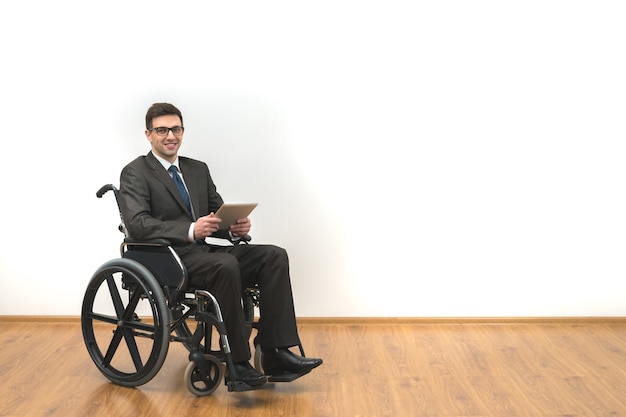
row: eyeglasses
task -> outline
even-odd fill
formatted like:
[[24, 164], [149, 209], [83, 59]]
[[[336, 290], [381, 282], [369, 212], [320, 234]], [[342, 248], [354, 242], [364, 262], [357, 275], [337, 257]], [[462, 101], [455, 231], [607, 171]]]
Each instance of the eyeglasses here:
[[149, 129], [149, 131], [156, 131], [156, 133], [160, 136], [167, 136], [170, 130], [175, 136], [181, 135], [184, 131], [184, 127], [180, 126], [175, 126], [170, 128], [168, 127], [157, 127]]

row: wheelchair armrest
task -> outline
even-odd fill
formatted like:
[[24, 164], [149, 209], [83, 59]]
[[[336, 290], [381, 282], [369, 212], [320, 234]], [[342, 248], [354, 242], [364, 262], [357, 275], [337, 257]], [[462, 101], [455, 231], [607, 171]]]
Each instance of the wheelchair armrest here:
[[[139, 240], [126, 237], [128, 238], [124, 238], [124, 246], [141, 246], [164, 247], [170, 247], [171, 243], [169, 240], [163, 239]], [[250, 235], [246, 235], [233, 241], [234, 244], [248, 244], [252, 239]]]
[[242, 243], [247, 244], [251, 241], [252, 237], [250, 235], [246, 235], [240, 238], [239, 238], [232, 243], [236, 244], [234, 245]]
[[169, 240], [163, 239], [140, 240], [135, 239], [131, 238], [124, 238], [124, 244], [134, 246], [150, 246], [167, 247], [171, 246], [171, 242]]

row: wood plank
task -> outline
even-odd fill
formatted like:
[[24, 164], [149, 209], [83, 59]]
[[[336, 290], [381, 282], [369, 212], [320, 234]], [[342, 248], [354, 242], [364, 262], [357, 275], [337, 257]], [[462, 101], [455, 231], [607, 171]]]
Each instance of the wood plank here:
[[187, 352], [182, 345], [172, 342], [164, 366], [153, 380], [135, 389], [118, 386], [107, 381], [93, 365], [84, 345], [79, 323], [75, 320], [45, 321], [0, 320], [0, 416], [165, 416], [182, 415], [189, 417], [210, 415], [267, 417], [274, 416], [615, 416], [626, 416], [626, 323], [618, 320], [584, 322], [580, 321], [483, 323], [380, 321], [300, 322], [300, 334], [308, 355], [324, 357], [325, 363], [310, 374], [289, 384], [278, 384], [271, 389], [242, 393], [229, 393], [223, 385], [211, 396], [198, 398], [188, 393], [183, 382], [183, 373], [188, 361]]

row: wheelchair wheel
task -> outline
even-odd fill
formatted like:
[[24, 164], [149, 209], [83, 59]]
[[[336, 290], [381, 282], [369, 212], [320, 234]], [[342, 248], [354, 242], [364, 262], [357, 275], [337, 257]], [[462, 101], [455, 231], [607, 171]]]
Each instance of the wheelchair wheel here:
[[188, 390], [196, 396], [204, 396], [209, 395], [217, 389], [223, 378], [223, 369], [222, 364], [214, 355], [205, 355], [206, 362], [208, 367], [208, 372], [206, 376], [203, 376], [197, 364], [192, 361], [186, 367], [184, 375], [185, 383]]
[[163, 292], [157, 281], [147, 268], [134, 260], [121, 258], [112, 260], [104, 264], [94, 273], [87, 287], [82, 307], [81, 322], [84, 340], [88, 351], [93, 361], [104, 376], [116, 384], [133, 387], [145, 384], [157, 374], [164, 362], [169, 344], [169, 312]]

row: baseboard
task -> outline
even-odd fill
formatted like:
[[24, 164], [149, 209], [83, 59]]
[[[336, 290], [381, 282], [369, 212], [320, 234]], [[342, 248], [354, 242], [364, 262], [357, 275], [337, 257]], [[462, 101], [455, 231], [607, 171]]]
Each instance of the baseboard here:
[[435, 324], [517, 324], [566, 323], [622, 323], [626, 324], [626, 316], [543, 316], [541, 317], [306, 317], [298, 318], [298, 323], [305, 324], [399, 324], [403, 325], [410, 324], [420, 325]]
[[0, 315], [0, 323], [5, 322], [31, 322], [54, 323], [80, 323], [80, 316], [65, 316], [43, 315], [38, 316], [34, 315]]
[[[325, 325], [389, 325], [393, 324], [408, 325], [449, 324], [527, 324], [570, 323], [574, 324], [591, 323], [626, 323], [626, 316], [545, 316], [540, 317], [297, 317], [298, 324]], [[21, 322], [60, 323], [80, 323], [80, 316], [22, 315], [0, 315], [0, 323]]]

